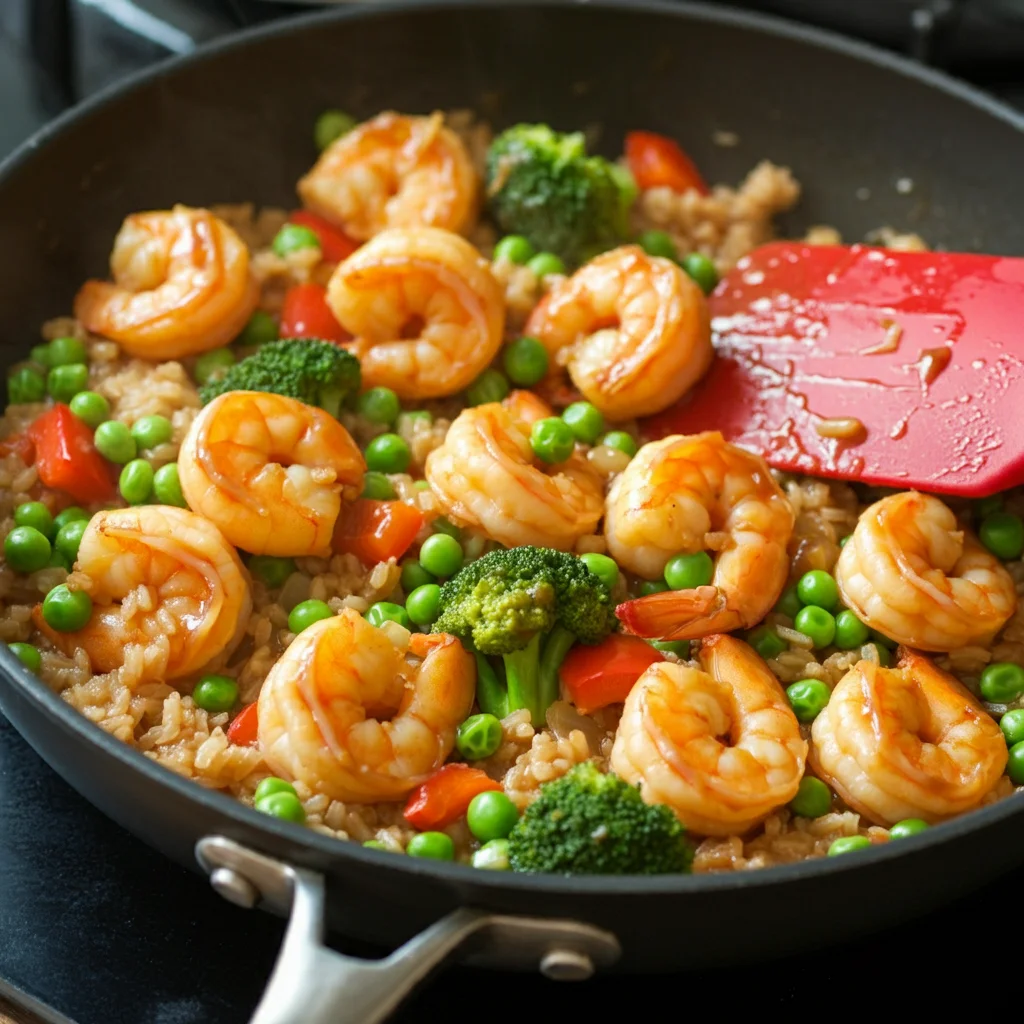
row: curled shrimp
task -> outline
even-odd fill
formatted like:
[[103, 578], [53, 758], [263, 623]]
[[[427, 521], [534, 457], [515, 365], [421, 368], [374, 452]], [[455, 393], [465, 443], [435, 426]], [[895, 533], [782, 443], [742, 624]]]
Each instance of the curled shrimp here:
[[480, 184], [469, 154], [459, 137], [445, 126], [442, 113], [420, 118], [387, 111], [362, 124], [332, 143], [298, 184], [298, 192], [305, 206], [342, 227], [354, 239], [365, 240], [390, 227], [431, 226], [457, 232], [466, 230], [476, 214]]
[[678, 399], [707, 372], [713, 357], [708, 309], [703, 293], [693, 280], [671, 260], [646, 255], [638, 246], [626, 246], [600, 255], [554, 287], [529, 316], [524, 333], [539, 339], [548, 350], [554, 377], [564, 365], [578, 390], [612, 422], [660, 412]]
[[761, 458], [726, 442], [718, 431], [689, 436], [676, 435], [644, 445], [610, 488], [606, 505], [605, 534], [610, 554], [624, 567], [648, 579], [660, 578], [669, 559], [678, 553], [694, 553], [714, 546], [714, 569], [711, 585], [683, 591], [666, 591], [619, 605], [617, 615], [631, 632], [641, 636], [680, 640], [755, 625], [774, 606], [786, 582], [788, 570], [787, 546], [795, 523], [793, 510]]
[[328, 284], [327, 301], [336, 318], [356, 339], [346, 346], [360, 358], [364, 387], [387, 386], [403, 398], [417, 399], [447, 396], [464, 389], [490, 364], [502, 343], [505, 315], [504, 295], [487, 262], [471, 244], [455, 234], [435, 228], [397, 229], [380, 234], [337, 267]]
[[[258, 702], [258, 734], [260, 750], [272, 770], [338, 800], [357, 803], [398, 800], [443, 765], [453, 746], [457, 727], [471, 710], [475, 689], [475, 663], [456, 638], [446, 634], [411, 634], [408, 653], [399, 649], [385, 632], [374, 627], [353, 610], [344, 610], [340, 615], [318, 621], [303, 631], [291, 644], [266, 678]], [[407, 654], [419, 660], [411, 665]]]
[[872, 628], [902, 644], [930, 651], [947, 651], [973, 644], [987, 644], [1016, 611], [1017, 595], [1013, 579], [999, 561], [968, 532], [960, 528], [952, 511], [938, 498], [909, 490], [882, 499], [863, 512], [837, 563], [835, 575], [844, 603]]
[[290, 398], [263, 392], [234, 391], [222, 394], [205, 407], [194, 420], [178, 454], [178, 468], [183, 495], [191, 508], [217, 525], [234, 545], [250, 553], [283, 556], [323, 555], [329, 551], [334, 527], [341, 509], [343, 488], [350, 487], [355, 498], [366, 466], [359, 449], [344, 427], [328, 413]]
[[704, 638], [699, 655], [701, 670], [672, 662], [658, 662], [646, 670], [628, 695], [611, 754], [611, 769], [631, 783], [640, 783], [644, 801], [669, 805], [688, 829], [705, 836], [731, 835], [747, 831], [794, 797], [804, 772], [807, 746], [781, 686], [758, 655], [747, 644], [725, 634]]
[[74, 314], [87, 330], [118, 342], [129, 354], [153, 360], [176, 359], [226, 345], [240, 333], [256, 306], [259, 290], [249, 270], [249, 253], [244, 243], [228, 225], [206, 210], [177, 205], [170, 211], [145, 212], [127, 217], [116, 237], [109, 262], [114, 283], [94, 280], [86, 282], [75, 297]]
[[93, 602], [92, 618], [80, 631], [58, 633], [47, 625], [38, 606], [33, 612], [34, 623], [58, 649], [69, 655], [82, 648], [87, 652], [94, 672], [110, 672], [124, 663], [126, 648], [133, 645], [157, 649], [163, 659], [162, 667], [154, 663], [147, 651], [146, 668], [148, 678], [174, 679], [219, 664], [229, 655], [244, 634], [251, 608], [249, 578], [236, 552], [213, 523], [193, 512], [175, 507], [156, 505], [96, 512], [90, 520], [81, 541], [73, 575], [68, 581], [87, 591]]
[[997, 783], [1007, 763], [1007, 747], [999, 726], [956, 679], [939, 670], [929, 659], [918, 653], [901, 647], [897, 668], [887, 669], [867, 660], [857, 663], [836, 686], [827, 705], [813, 722], [811, 761], [815, 771], [852, 809], [885, 826], [910, 817], [935, 822], [974, 808]]
[[536, 545], [571, 551], [578, 539], [593, 532], [603, 512], [603, 487], [601, 479], [578, 450], [566, 462], [548, 466], [535, 457], [530, 442], [530, 425], [550, 411], [538, 397], [522, 392], [512, 392], [505, 404], [491, 403], [464, 410], [451, 425], [443, 444], [426, 458], [425, 476], [444, 511], [456, 521], [479, 528], [486, 536], [507, 546]]

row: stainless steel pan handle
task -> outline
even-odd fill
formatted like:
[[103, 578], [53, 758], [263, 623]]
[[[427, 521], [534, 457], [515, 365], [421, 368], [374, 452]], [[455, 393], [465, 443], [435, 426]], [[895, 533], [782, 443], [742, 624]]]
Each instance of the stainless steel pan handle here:
[[380, 961], [369, 961], [341, 954], [324, 946], [325, 888], [322, 875], [263, 856], [225, 837], [207, 836], [196, 844], [196, 858], [209, 875], [212, 886], [225, 898], [246, 908], [261, 903], [289, 918], [280, 954], [251, 1024], [376, 1024], [386, 1019], [421, 980], [474, 937], [487, 944], [492, 955], [505, 966], [536, 968], [553, 980], [583, 980], [618, 958], [621, 949], [614, 935], [580, 922], [496, 915], [468, 908], [456, 910]]

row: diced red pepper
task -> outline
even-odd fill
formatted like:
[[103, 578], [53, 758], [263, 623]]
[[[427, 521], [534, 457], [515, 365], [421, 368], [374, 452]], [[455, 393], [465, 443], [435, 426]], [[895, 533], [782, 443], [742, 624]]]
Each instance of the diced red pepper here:
[[290, 223], [307, 227], [317, 235], [323, 257], [330, 262], [341, 262], [360, 247], [360, 243], [353, 240], [339, 228], [324, 218], [310, 211], [298, 210], [290, 214], [288, 219]]
[[93, 445], [93, 431], [64, 404], [57, 404], [35, 420], [28, 430], [28, 435], [35, 448], [35, 463], [41, 480], [48, 487], [63, 491], [82, 504], [111, 500], [116, 492], [111, 467]]
[[286, 292], [282, 307], [279, 331], [281, 338], [315, 338], [340, 343], [351, 340], [351, 335], [338, 323], [326, 302], [326, 288], [314, 282], [294, 286]]
[[667, 187], [679, 193], [694, 189], [703, 195], [709, 194], [709, 189], [693, 161], [674, 140], [658, 134], [644, 131], [635, 131], [627, 134], [625, 142], [625, 151], [628, 167], [638, 187], [642, 190], [658, 187]]
[[366, 565], [371, 566], [391, 558], [400, 559], [413, 543], [424, 521], [422, 513], [412, 506], [400, 501], [381, 501], [369, 499], [359, 499], [343, 510], [338, 519], [333, 536], [333, 547], [336, 552], [354, 554]]
[[253, 746], [257, 742], [258, 732], [258, 704], [254, 702], [245, 707], [231, 722], [227, 730], [227, 738], [231, 743], [241, 746]]
[[412, 792], [405, 807], [404, 816], [411, 825], [421, 831], [435, 830], [447, 826], [465, 815], [472, 799], [482, 792], [502, 790], [501, 785], [489, 777], [480, 769], [461, 763], [452, 763], [444, 766]]
[[665, 660], [662, 654], [641, 638], [620, 634], [612, 634], [599, 644], [591, 646], [578, 644], [573, 647], [562, 663], [559, 674], [572, 703], [585, 714], [612, 704], [623, 702], [638, 679], [650, 665]]

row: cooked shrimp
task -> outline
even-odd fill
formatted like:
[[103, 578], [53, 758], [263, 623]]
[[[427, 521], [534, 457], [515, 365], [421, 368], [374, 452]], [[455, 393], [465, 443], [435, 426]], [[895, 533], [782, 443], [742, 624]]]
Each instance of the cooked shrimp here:
[[750, 829], [795, 796], [804, 771], [807, 747], [781, 686], [758, 655], [747, 644], [725, 634], [704, 638], [699, 656], [701, 670], [671, 662], [658, 662], [645, 671], [627, 697], [611, 754], [611, 769], [631, 783], [640, 783], [644, 801], [669, 805], [688, 829], [702, 835], [733, 835]]
[[259, 290], [249, 270], [249, 252], [233, 229], [206, 210], [177, 205], [170, 211], [147, 212], [128, 216], [115, 239], [110, 261], [113, 283], [94, 280], [86, 282], [75, 297], [74, 314], [87, 330], [118, 342], [131, 355], [154, 360], [176, 359], [226, 345], [242, 330], [256, 306]]
[[898, 668], [887, 669], [865, 660], [854, 666], [836, 686], [827, 705], [813, 722], [811, 761], [816, 773], [851, 807], [873, 821], [889, 826], [908, 817], [934, 822], [974, 808], [999, 780], [1007, 762], [1007, 746], [999, 727], [961, 684], [920, 654], [901, 647]]
[[90, 595], [94, 605], [91, 620], [78, 632], [56, 632], [47, 625], [38, 606], [32, 616], [37, 627], [66, 655], [84, 648], [96, 673], [109, 672], [123, 664], [128, 646], [137, 645], [157, 649], [163, 661], [158, 665], [147, 652], [146, 669], [148, 678], [175, 679], [218, 664], [228, 656], [244, 634], [251, 608], [249, 580], [236, 552], [213, 523], [193, 512], [175, 507], [154, 505], [97, 512], [90, 520], [81, 541], [73, 576]]
[[899, 643], [925, 650], [946, 651], [973, 644], [986, 645], [1015, 612], [1017, 605], [1016, 587], [1007, 570], [970, 533], [960, 528], [952, 511], [936, 497], [911, 491], [885, 497], [863, 512], [836, 565], [835, 575], [844, 602], [868, 625]]
[[610, 554], [626, 569], [650, 579], [660, 578], [669, 559], [680, 553], [694, 553], [714, 546], [714, 571], [711, 585], [684, 591], [668, 591], [621, 604], [616, 612], [629, 629], [638, 636], [688, 639], [754, 625], [773, 607], [785, 584], [788, 570], [787, 547], [794, 525], [794, 512], [761, 458], [726, 442], [717, 431], [688, 436], [677, 435], [644, 445], [609, 490], [605, 521], [605, 534]]
[[523, 333], [538, 338], [548, 350], [552, 368], [549, 381], [565, 366], [574, 385], [610, 421], [620, 421], [661, 411], [678, 399], [706, 373], [713, 357], [708, 309], [702, 291], [679, 266], [667, 259], [649, 256], [636, 246], [626, 246], [600, 255], [553, 288], [531, 314]]
[[442, 766], [454, 745], [456, 729], [472, 708], [475, 690], [475, 665], [456, 638], [445, 634], [411, 634], [409, 653], [421, 660], [414, 666], [383, 630], [374, 627], [353, 610], [344, 610], [339, 616], [321, 620], [304, 630], [291, 644], [266, 678], [258, 702], [259, 747], [272, 771], [340, 801], [359, 803], [398, 800]]
[[543, 414], [543, 403], [537, 397], [514, 391], [505, 404], [491, 403], [464, 410], [453, 422], [442, 445], [426, 457], [425, 476], [444, 511], [456, 521], [479, 528], [486, 536], [507, 546], [536, 545], [571, 551], [579, 538], [593, 533], [604, 509], [602, 480], [577, 449], [564, 464], [548, 465], [535, 458], [530, 442], [530, 425]]
[[366, 465], [356, 444], [341, 423], [324, 411], [284, 396], [261, 392], [234, 391], [219, 395], [196, 416], [178, 454], [178, 468], [183, 495], [191, 508], [215, 523], [232, 543], [250, 553], [283, 556], [323, 555], [328, 552], [346, 486], [356, 498]]
[[449, 232], [431, 228], [408, 228], [383, 232], [337, 267], [328, 284], [327, 301], [336, 318], [356, 339], [347, 346], [361, 361], [364, 387], [388, 386], [401, 397], [413, 400], [451, 395], [465, 388], [490, 364], [502, 343], [505, 314], [504, 295], [487, 262], [469, 242]]
[[479, 181], [468, 152], [459, 137], [445, 126], [442, 113], [423, 118], [385, 112], [353, 129], [328, 147], [311, 170], [298, 182], [298, 192], [305, 206], [342, 227], [353, 239], [365, 240], [390, 227], [431, 226], [457, 232], [466, 230], [477, 212]]

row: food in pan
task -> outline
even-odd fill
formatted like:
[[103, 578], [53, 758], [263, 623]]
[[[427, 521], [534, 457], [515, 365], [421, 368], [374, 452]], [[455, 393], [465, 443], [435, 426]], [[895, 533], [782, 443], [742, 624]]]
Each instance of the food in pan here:
[[[1023, 495], [1013, 491], [974, 503], [771, 472], [759, 454], [733, 446], [714, 430], [649, 440], [643, 422], [699, 387], [715, 356], [707, 295], [744, 254], [772, 236], [772, 217], [797, 202], [799, 187], [786, 169], [761, 163], [738, 188], [710, 187], [674, 140], [633, 131], [617, 163], [589, 154], [584, 136], [519, 124], [496, 136], [467, 114], [381, 114], [361, 124], [331, 111], [315, 127], [322, 154], [298, 184], [301, 210], [183, 207], [128, 215], [113, 243], [109, 281], [89, 281], [8, 377], [8, 404], [0, 425], [0, 635], [26, 667], [94, 723], [167, 768], [287, 821], [389, 852], [523, 872], [655, 874], [749, 869], [848, 852], [895, 840], [1009, 795], [1024, 781]], [[888, 245], [923, 248], [920, 238], [887, 234]], [[810, 241], [836, 242], [831, 229], [815, 228]]]

